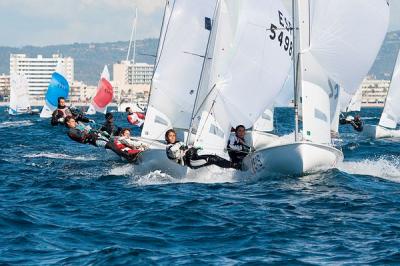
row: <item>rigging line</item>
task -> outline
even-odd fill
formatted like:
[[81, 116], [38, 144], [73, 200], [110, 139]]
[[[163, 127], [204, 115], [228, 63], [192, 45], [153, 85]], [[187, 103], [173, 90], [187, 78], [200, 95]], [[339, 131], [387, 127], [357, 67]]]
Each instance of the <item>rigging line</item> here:
[[206, 49], [203, 61], [200, 77], [196, 93], [195, 101], [194, 102], [191, 116], [192, 118], [190, 121], [189, 128], [188, 137], [186, 143], [187, 145], [188, 143], [190, 138], [192, 133], [191, 133], [193, 125], [193, 114], [194, 115], [198, 99], [200, 90], [204, 80], [204, 72], [206, 65], [206, 58], [210, 51], [211, 40], [214, 34], [216, 34], [216, 25], [217, 17], [219, 13], [220, 5], [220, 1], [218, 0], [215, 6], [213, 17], [213, 20], [211, 24], [211, 29], [206, 27], [206, 29], [210, 31], [208, 38]]

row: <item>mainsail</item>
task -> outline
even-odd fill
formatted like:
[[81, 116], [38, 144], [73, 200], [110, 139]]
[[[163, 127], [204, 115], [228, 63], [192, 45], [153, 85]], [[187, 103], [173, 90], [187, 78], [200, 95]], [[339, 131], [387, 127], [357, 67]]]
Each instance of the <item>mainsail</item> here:
[[207, 93], [198, 113], [201, 118], [198, 126], [195, 145], [203, 146], [203, 152], [222, 155], [228, 138], [231, 126], [242, 124], [246, 127], [251, 127], [264, 112], [267, 105], [271, 106], [284, 84], [291, 66], [291, 57], [293, 50], [293, 44], [291, 30], [292, 26], [290, 18], [281, 1], [271, 0], [256, 0], [252, 1], [240, 0], [221, 0], [217, 20], [215, 44], [213, 48], [212, 61], [209, 82], [205, 83]]
[[12, 73], [10, 82], [11, 87], [10, 90], [10, 95], [9, 114], [17, 114], [21, 112], [26, 112], [30, 107], [29, 92], [28, 88], [29, 86], [28, 81], [26, 77], [23, 73], [19, 74], [13, 74]]
[[386, 0], [373, 0], [369, 1], [357, 0], [298, 0], [298, 7], [300, 26], [300, 69], [303, 124], [303, 139], [317, 143], [330, 144], [330, 136], [331, 122], [337, 114], [338, 106], [340, 102], [338, 98], [340, 91], [343, 87], [347, 93], [354, 94], [373, 63], [385, 36], [389, 20], [389, 7]]
[[108, 104], [112, 102], [113, 96], [113, 88], [109, 80], [110, 80], [110, 75], [107, 66], [105, 66], [101, 75], [96, 93], [96, 94], [92, 100], [92, 102], [88, 109], [87, 114], [91, 115], [96, 113], [97, 112], [104, 113], [105, 115], [107, 108]]
[[169, 128], [189, 129], [191, 121], [191, 116], [199, 82], [210, 33], [210, 23], [213, 17], [216, 4], [216, 0], [194, 0], [190, 1], [182, 0], [175, 0], [165, 16], [163, 30], [161, 42], [158, 54], [159, 54], [153, 79], [150, 97], [144, 127], [142, 131], [142, 137], [153, 139], [163, 139], [165, 131]]
[[384, 109], [379, 122], [379, 125], [386, 128], [395, 129], [400, 121], [400, 106], [399, 102], [400, 96], [400, 50], [399, 52], [392, 77], [391, 82], [386, 100]]
[[47, 118], [51, 117], [53, 110], [57, 109], [58, 103], [58, 98], [61, 97], [68, 98], [69, 90], [69, 86], [68, 82], [64, 76], [65, 71], [62, 63], [59, 61], [57, 65], [56, 70], [52, 75], [51, 80], [46, 93], [45, 98], [45, 105], [44, 105], [40, 115], [41, 118]]

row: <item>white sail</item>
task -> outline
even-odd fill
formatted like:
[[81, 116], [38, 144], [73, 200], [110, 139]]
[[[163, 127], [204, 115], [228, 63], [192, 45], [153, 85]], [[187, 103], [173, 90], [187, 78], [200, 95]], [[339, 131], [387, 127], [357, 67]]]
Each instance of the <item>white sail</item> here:
[[[216, 0], [193, 0], [191, 1], [175, 1], [170, 16], [157, 66], [155, 70], [146, 118], [142, 132], [142, 137], [154, 139], [163, 139], [167, 127], [161, 125], [157, 125], [157, 121], [167, 119], [167, 124], [177, 128], [188, 129], [191, 123], [191, 116], [201, 74], [204, 59], [210, 34], [210, 30], [207, 26], [207, 22], [212, 20], [216, 5]], [[157, 114], [151, 114], [154, 110]], [[162, 117], [157, 116], [162, 113]]]
[[335, 81], [349, 93], [354, 94], [371, 67], [385, 38], [389, 22], [389, 5], [387, 0], [317, 0], [310, 0], [311, 38], [311, 52], [318, 62], [325, 70], [329, 77]]
[[29, 89], [28, 91], [29, 86], [28, 81], [25, 75], [23, 74], [13, 74], [10, 81], [11, 83], [10, 94], [10, 98], [9, 113], [11, 114], [26, 113], [29, 109], [31, 107], [29, 97]]
[[362, 87], [360, 87], [356, 92], [354, 95], [351, 95], [345, 92], [346, 91], [341, 91], [340, 95], [341, 99], [341, 106], [340, 108], [341, 112], [358, 112], [361, 110], [362, 98]]
[[400, 96], [400, 50], [399, 52], [392, 77], [391, 82], [386, 100], [385, 106], [379, 122], [380, 126], [392, 129], [395, 129], [400, 121], [400, 106], [399, 102]]
[[253, 126], [253, 130], [267, 132], [272, 132], [274, 129], [274, 115], [273, 108], [269, 109], [266, 109], [259, 119], [255, 122]]
[[271, 106], [282, 87], [288, 75], [291, 65], [291, 54], [293, 50], [293, 46], [290, 29], [291, 25], [290, 18], [281, 2], [274, 0], [256, 0], [252, 1], [238, 0], [222, 0], [220, 4], [218, 18], [218, 27], [213, 51], [211, 72], [207, 96], [200, 112], [202, 118], [210, 120], [214, 122], [201, 121], [197, 132], [196, 141], [205, 149], [204, 153], [213, 153], [217, 150], [224, 150], [231, 127], [242, 124], [246, 127], [251, 127], [262, 114], [267, 106]]
[[389, 8], [386, 0], [374, 0], [370, 1], [356, 0], [351, 1], [343, 0], [315, 0], [307, 1], [299, 0], [300, 42], [302, 87], [303, 123], [303, 138], [314, 142], [326, 144], [330, 142], [330, 136], [331, 122], [337, 119], [339, 102], [339, 93], [342, 87], [349, 93], [354, 93], [372, 65], [385, 36], [389, 18]]

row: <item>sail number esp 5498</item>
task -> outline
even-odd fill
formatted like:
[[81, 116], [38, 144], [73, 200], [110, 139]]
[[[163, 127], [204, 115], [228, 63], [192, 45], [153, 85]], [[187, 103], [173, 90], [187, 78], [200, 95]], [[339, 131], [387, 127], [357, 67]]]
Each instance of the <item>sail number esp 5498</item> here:
[[285, 17], [281, 11], [278, 11], [278, 13], [279, 27], [272, 23], [269, 29], [266, 30], [270, 32], [269, 38], [272, 40], [277, 40], [279, 44], [283, 49], [289, 53], [289, 56], [292, 56], [293, 51], [292, 30], [293, 28], [291, 22]]

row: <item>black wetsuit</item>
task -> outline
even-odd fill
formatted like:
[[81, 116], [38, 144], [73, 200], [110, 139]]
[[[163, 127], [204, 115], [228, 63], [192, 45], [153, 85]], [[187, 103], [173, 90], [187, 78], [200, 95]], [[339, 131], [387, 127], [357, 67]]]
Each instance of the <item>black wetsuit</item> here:
[[51, 125], [56, 126], [59, 124], [63, 124], [64, 123], [59, 120], [62, 118], [64, 118], [68, 116], [73, 116], [74, 118], [77, 122], [81, 122], [88, 123], [90, 120], [80, 113], [75, 109], [73, 109], [65, 106], [63, 107], [58, 107], [58, 109], [53, 112], [51, 121]]
[[363, 122], [360, 120], [354, 120], [350, 122], [350, 123], [356, 131], [361, 132], [363, 131]]
[[100, 129], [102, 131], [106, 132], [110, 135], [118, 136], [121, 130], [121, 128], [115, 125], [114, 124], [114, 123], [107, 120], [106, 121]]
[[[176, 142], [176, 143], [168, 145], [166, 150], [168, 158], [175, 161], [180, 164], [181, 163], [193, 169], [197, 169], [203, 167], [211, 165], [215, 165], [224, 168], [234, 168], [239, 169], [240, 167], [227, 160], [216, 155], [198, 155], [198, 149], [194, 148], [189, 148], [180, 142]], [[181, 153], [179, 151], [185, 151]]]
[[363, 123], [361, 119], [355, 120], [346, 120], [346, 118], [344, 117], [340, 117], [339, 122], [339, 124], [343, 125], [350, 124], [353, 128], [355, 130], [359, 132], [362, 132], [363, 130]]
[[89, 132], [85, 130], [81, 130], [77, 128], [70, 128], [67, 134], [73, 140], [83, 144], [89, 144], [93, 145], [97, 147], [105, 147], [107, 148], [106, 144], [110, 141], [108, 137], [103, 135], [99, 132], [94, 130], [90, 130]]

